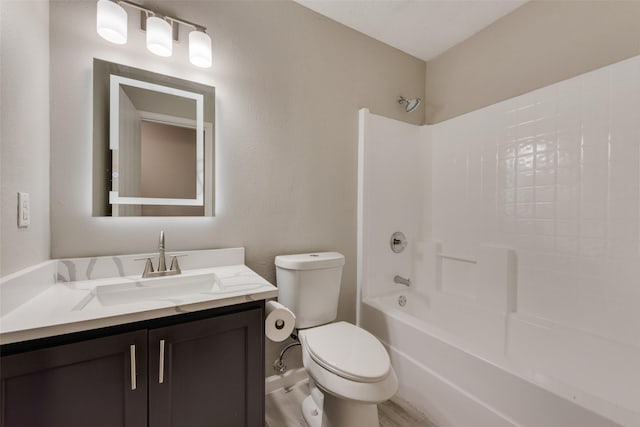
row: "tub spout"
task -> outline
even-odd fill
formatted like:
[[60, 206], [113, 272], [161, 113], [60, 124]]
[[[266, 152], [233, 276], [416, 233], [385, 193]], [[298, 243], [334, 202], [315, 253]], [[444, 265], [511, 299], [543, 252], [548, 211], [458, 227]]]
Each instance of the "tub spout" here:
[[394, 278], [394, 283], [403, 284], [401, 285], [409, 286], [411, 285], [411, 281], [410, 278], [405, 278], [401, 276], [397, 275]]

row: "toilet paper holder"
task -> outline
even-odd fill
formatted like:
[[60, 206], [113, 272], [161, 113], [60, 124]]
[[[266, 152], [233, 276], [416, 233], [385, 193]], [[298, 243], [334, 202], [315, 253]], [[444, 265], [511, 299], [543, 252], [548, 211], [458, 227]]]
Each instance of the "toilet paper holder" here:
[[265, 334], [268, 339], [275, 342], [281, 342], [286, 340], [295, 329], [295, 316], [291, 310], [276, 301], [268, 301], [265, 306]]

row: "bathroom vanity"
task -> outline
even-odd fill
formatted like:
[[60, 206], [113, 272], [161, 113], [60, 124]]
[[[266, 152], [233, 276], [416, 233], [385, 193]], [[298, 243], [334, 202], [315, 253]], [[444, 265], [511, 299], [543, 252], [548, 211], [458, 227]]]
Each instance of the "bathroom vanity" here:
[[[190, 426], [211, 425], [234, 426], [262, 426], [264, 422], [264, 300], [277, 295], [277, 289], [244, 265], [244, 253], [242, 249], [216, 251], [193, 251], [184, 261], [185, 277], [163, 280], [123, 276], [56, 282], [0, 318], [1, 368], [0, 426], [5, 427], [51, 426]], [[113, 262], [111, 258], [95, 258], [66, 262], [54, 261], [58, 277], [65, 275], [60, 270], [85, 271], [85, 265], [93, 265], [92, 275], [100, 276], [108, 273], [98, 271]], [[3, 295], [14, 299], [13, 284], [4, 282], [2, 287]], [[130, 257], [119, 257], [118, 263], [126, 270]], [[180, 285], [184, 285], [184, 294], [177, 294]], [[203, 268], [203, 263], [215, 264]]]

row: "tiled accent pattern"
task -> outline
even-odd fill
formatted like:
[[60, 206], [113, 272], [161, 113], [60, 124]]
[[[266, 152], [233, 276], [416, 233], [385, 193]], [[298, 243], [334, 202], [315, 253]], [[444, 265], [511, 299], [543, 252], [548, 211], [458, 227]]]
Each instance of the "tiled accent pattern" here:
[[636, 57], [432, 126], [433, 183], [432, 188], [433, 239], [462, 247], [483, 244], [497, 244], [514, 248], [518, 253], [517, 311], [529, 314], [627, 343], [640, 345], [640, 60]]

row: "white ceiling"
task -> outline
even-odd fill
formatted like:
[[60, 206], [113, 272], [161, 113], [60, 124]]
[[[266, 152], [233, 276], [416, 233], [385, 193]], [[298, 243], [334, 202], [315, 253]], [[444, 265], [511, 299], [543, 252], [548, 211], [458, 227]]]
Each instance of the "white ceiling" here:
[[300, 4], [347, 26], [423, 60], [429, 60], [464, 40], [525, 3], [528, 0], [294, 0]]

